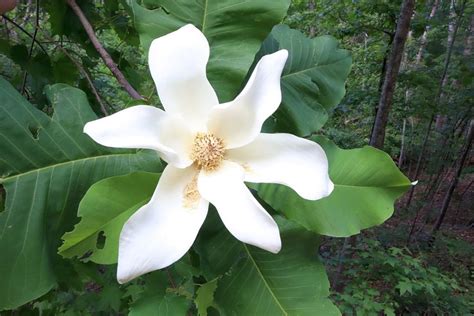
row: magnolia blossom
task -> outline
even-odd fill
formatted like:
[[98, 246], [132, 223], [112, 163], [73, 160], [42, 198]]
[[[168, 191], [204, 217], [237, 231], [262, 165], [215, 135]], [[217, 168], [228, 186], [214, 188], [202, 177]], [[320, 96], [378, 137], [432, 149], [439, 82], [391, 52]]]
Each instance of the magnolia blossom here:
[[166, 267], [180, 259], [191, 247], [207, 215], [209, 203], [214, 205], [229, 232], [239, 240], [277, 254], [281, 248], [281, 241], [277, 224], [253, 196], [243, 182], [277, 183], [289, 186], [303, 198], [313, 200], [327, 196], [333, 191], [333, 184], [328, 175], [328, 162], [324, 151], [317, 143], [288, 134], [270, 134], [260, 133], [264, 121], [275, 112], [281, 101], [280, 77], [288, 55], [285, 49], [261, 58], [243, 90], [233, 101], [220, 104], [217, 97], [206, 76], [206, 66], [210, 52], [209, 44], [203, 34], [194, 25], [186, 25], [176, 31], [154, 40], [149, 48], [149, 67], [165, 111], [152, 106], [140, 105], [131, 107], [107, 117], [85, 124], [84, 131], [97, 142], [105, 146], [123, 148], [143, 148], [155, 150], [162, 159], [167, 162], [156, 189], [149, 203], [142, 207], [128, 219], [120, 233], [117, 279], [123, 283], [148, 272]]

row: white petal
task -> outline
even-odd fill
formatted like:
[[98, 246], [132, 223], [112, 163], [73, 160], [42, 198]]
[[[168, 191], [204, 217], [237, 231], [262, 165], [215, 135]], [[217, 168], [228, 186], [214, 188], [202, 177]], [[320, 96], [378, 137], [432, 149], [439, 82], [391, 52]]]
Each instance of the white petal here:
[[218, 104], [218, 99], [206, 76], [206, 65], [209, 58], [210, 48], [205, 36], [193, 25], [189, 24], [175, 31], [154, 40], [151, 44], [149, 51], [149, 65], [151, 74], [155, 82], [160, 99], [166, 111], [170, 113], [177, 113], [183, 116], [193, 128], [199, 130], [204, 128], [211, 108]]
[[266, 134], [262, 133], [251, 143], [243, 147], [227, 151], [226, 158], [242, 165], [246, 172], [244, 181], [260, 183], [277, 183], [287, 185], [296, 191], [301, 197], [311, 200], [316, 200], [328, 196], [332, 191], [334, 186], [328, 175], [328, 161], [325, 152], [318, 143], [288, 134]]
[[241, 241], [261, 248], [271, 252], [276, 253], [281, 249], [281, 241], [277, 224], [252, 195], [244, 183], [244, 171], [242, 167], [235, 163], [228, 161], [223, 161], [220, 167], [216, 170], [208, 172], [203, 171], [199, 174], [198, 183], [199, 191], [203, 197], [215, 206], [224, 224], [231, 233], [234, 236]]
[[183, 119], [177, 116], [169, 115], [156, 107], [143, 105], [138, 105], [126, 109], [109, 116], [93, 121], [87, 123], [84, 127], [84, 133], [88, 134], [93, 140], [100, 144], [108, 147], [121, 148], [139, 148], [152, 149], [158, 151], [161, 157], [169, 163], [182, 168], [189, 166], [192, 162], [189, 157], [189, 153], [192, 145], [193, 137]]
[[208, 202], [200, 198], [190, 205], [184, 198], [184, 192], [187, 185], [191, 182], [198, 172], [193, 166], [186, 169], [178, 169], [168, 165], [164, 170], [154, 194], [149, 203], [138, 210], [125, 224], [120, 234], [117, 276], [119, 283], [124, 283], [148, 272], [167, 267], [181, 258], [191, 247], [207, 214]]
[[289, 53], [285, 49], [278, 52], [262, 57], [255, 68], [247, 84], [240, 94], [232, 101], [218, 106], [214, 108], [211, 114], [208, 126], [209, 131], [225, 140], [227, 148], [235, 148], [240, 147], [249, 143], [258, 135], [265, 120], [277, 109], [281, 102], [281, 98], [280, 77]]

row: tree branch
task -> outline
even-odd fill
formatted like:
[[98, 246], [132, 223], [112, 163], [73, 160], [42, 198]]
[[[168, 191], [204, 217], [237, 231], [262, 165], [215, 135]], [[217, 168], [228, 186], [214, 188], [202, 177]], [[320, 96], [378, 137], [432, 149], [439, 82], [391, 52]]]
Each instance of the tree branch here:
[[137, 99], [144, 99], [130, 84], [126, 79], [122, 72], [118, 68], [117, 66], [103, 46], [101, 44], [96, 36], [92, 26], [89, 22], [79, 6], [77, 4], [75, 0], [66, 0], [67, 3], [78, 17], [86, 32], [93, 45], [100, 55], [107, 67], [109, 68], [120, 84], [128, 93], [132, 98]]
[[[36, 42], [36, 39], [39, 27], [39, 0], [36, 1], [35, 21], [35, 29], [29, 51], [28, 58], [28, 59], [32, 59], [31, 58], [33, 51], [34, 46]], [[26, 70], [24, 73], [22, 87], [21, 89], [23, 95], [24, 94], [26, 89], [26, 85], [28, 73]], [[28, 14], [28, 10], [27, 13], [25, 14]]]
[[58, 46], [63, 53], [74, 63], [79, 70], [84, 76], [90, 87], [94, 95], [100, 106], [101, 111], [105, 116], [109, 115], [109, 114], [105, 105], [93, 83], [92, 80], [87, 72], [77, 60], [68, 53], [66, 49], [65, 50], [62, 46]]
[[33, 40], [41, 49], [46, 55], [47, 53], [47, 51], [46, 50], [37, 39], [32, 36], [34, 35], [32, 35], [21, 26], [11, 19], [4, 15], [1, 15], [4, 20], [10, 23], [16, 27]]

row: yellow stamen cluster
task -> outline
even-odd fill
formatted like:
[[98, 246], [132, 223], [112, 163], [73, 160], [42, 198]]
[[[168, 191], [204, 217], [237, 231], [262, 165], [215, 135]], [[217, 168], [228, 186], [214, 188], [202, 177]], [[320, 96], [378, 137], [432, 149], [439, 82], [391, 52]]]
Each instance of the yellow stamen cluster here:
[[224, 157], [225, 151], [224, 142], [218, 137], [212, 134], [198, 133], [194, 139], [194, 143], [191, 154], [191, 159], [197, 164], [198, 168], [208, 171], [215, 170], [220, 164]]

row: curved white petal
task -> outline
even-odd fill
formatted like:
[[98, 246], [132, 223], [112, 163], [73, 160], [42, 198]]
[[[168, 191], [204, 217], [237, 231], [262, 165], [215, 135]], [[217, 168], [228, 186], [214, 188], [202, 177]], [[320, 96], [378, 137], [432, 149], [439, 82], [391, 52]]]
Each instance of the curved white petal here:
[[244, 183], [244, 171], [242, 167], [235, 163], [228, 161], [223, 161], [220, 167], [216, 170], [209, 172], [201, 171], [198, 180], [198, 185], [199, 191], [203, 197], [215, 206], [224, 224], [231, 233], [234, 236], [241, 241], [261, 248], [271, 252], [276, 253], [281, 249], [281, 241], [277, 224], [252, 195]]
[[209, 58], [210, 50], [209, 45], [204, 35], [193, 25], [189, 24], [173, 32], [152, 41], [149, 51], [149, 63], [150, 71], [156, 85], [159, 97], [166, 111], [170, 113], [177, 113], [183, 116], [193, 129], [200, 130], [204, 128], [211, 108], [218, 104], [218, 99], [206, 76], [206, 66]]
[[281, 101], [280, 77], [289, 53], [285, 49], [278, 52], [262, 57], [255, 68], [245, 87], [239, 95], [232, 101], [218, 106], [213, 109], [208, 124], [208, 130], [218, 136], [225, 140], [227, 148], [235, 148], [243, 146], [249, 143], [257, 137], [265, 120], [277, 109]]
[[143, 105], [139, 105], [125, 109], [114, 114], [100, 119], [89, 122], [84, 126], [84, 133], [88, 134], [93, 140], [100, 144], [108, 147], [121, 148], [141, 148], [152, 149], [158, 151], [163, 159], [169, 163], [182, 168], [189, 166], [192, 162], [189, 157], [189, 153], [191, 149], [193, 138], [192, 134], [183, 119], [177, 116], [169, 115], [156, 107]]
[[328, 196], [332, 192], [334, 185], [330, 179], [328, 173], [328, 161], [325, 153], [319, 144], [312, 141], [294, 136], [290, 134], [266, 134], [262, 133], [251, 143], [243, 147], [227, 151], [226, 159], [234, 161], [244, 166], [245, 172], [245, 181], [260, 183], [277, 183], [286, 185], [290, 187], [294, 190], [302, 197], [309, 200], [316, 200]]
[[166, 267], [180, 259], [191, 247], [207, 214], [208, 202], [198, 197], [193, 203], [189, 203], [184, 198], [185, 189], [192, 181], [196, 181], [197, 170], [193, 167], [178, 169], [168, 165], [163, 172], [151, 201], [133, 214], [123, 227], [120, 235], [117, 277], [119, 283], [124, 283], [148, 272]]

